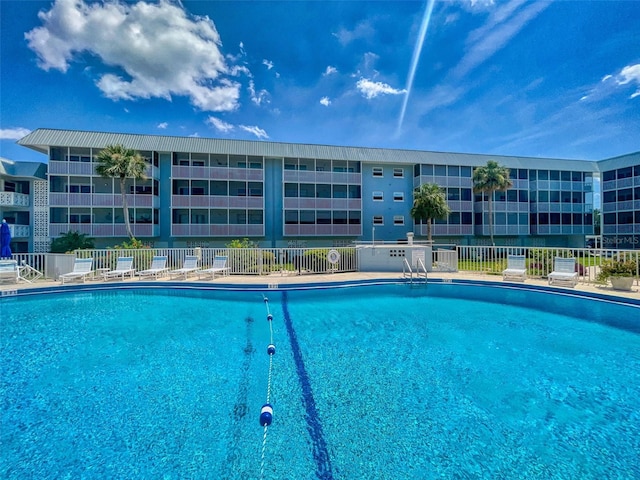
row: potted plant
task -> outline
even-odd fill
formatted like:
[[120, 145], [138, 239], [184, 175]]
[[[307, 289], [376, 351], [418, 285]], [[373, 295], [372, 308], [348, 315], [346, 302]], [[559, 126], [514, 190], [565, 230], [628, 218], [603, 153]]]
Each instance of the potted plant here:
[[634, 278], [637, 272], [637, 267], [636, 262], [632, 260], [617, 259], [613, 259], [608, 261], [603, 262], [600, 267], [600, 271], [597, 276], [597, 281], [606, 284], [607, 280], [611, 281], [612, 287], [617, 290], [631, 290]]

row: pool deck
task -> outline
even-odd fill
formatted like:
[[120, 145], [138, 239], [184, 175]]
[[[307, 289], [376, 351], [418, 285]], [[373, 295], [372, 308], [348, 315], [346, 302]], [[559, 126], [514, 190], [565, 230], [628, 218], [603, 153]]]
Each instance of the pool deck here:
[[[306, 274], [301, 275], [293, 274], [249, 275], [233, 275], [216, 277], [215, 280], [200, 280], [196, 277], [191, 277], [187, 280], [171, 280], [171, 283], [193, 282], [211, 284], [245, 285], [251, 287], [262, 285], [276, 288], [281, 285], [290, 285], [318, 284], [371, 282], [377, 280], [393, 280], [404, 281], [402, 273], [390, 272], [352, 272], [350, 273]], [[487, 275], [459, 272], [446, 273], [442, 272], [429, 272], [429, 280], [453, 280], [487, 282], [510, 283], [520, 285], [529, 285], [539, 287], [549, 287], [548, 282], [543, 279], [528, 279], [524, 282], [502, 282], [502, 275]], [[609, 286], [590, 283], [579, 283], [575, 288], [559, 287], [554, 288], [578, 293], [583, 292], [587, 294], [607, 295], [638, 300], [640, 299], [640, 287], [635, 283], [630, 291], [618, 291]], [[62, 286], [60, 281], [46, 280], [40, 279], [32, 283], [21, 282], [17, 283], [0, 283], [0, 294], [6, 295], [11, 291], [33, 288], [54, 288]], [[93, 284], [117, 284], [123, 281], [113, 281], [105, 282], [101, 279], [88, 279], [85, 284], [76, 282], [66, 283], [65, 287], [75, 285], [89, 286]], [[138, 283], [139, 278], [123, 280], [128, 283]], [[155, 281], [160, 284], [170, 280], [166, 278]], [[147, 278], [143, 283], [148, 283]]]

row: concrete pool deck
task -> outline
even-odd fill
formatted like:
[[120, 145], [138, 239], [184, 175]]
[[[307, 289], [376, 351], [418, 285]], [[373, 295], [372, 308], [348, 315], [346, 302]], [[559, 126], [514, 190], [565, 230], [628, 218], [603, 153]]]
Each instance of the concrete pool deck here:
[[[187, 280], [171, 280], [171, 283], [191, 283], [245, 285], [252, 287], [263, 285], [273, 288], [282, 285], [327, 284], [333, 283], [368, 282], [379, 280], [393, 280], [404, 281], [402, 273], [392, 272], [352, 272], [348, 273], [306, 274], [301, 275], [276, 273], [269, 275], [233, 275], [216, 277], [215, 280], [200, 280], [196, 277], [192, 277]], [[509, 283], [516, 285], [549, 286], [545, 279], [528, 279], [524, 282], [502, 282], [502, 275], [487, 275], [457, 272], [429, 272], [429, 280], [454, 280], [488, 282]], [[559, 287], [553, 287], [558, 290], [581, 292], [588, 294], [605, 295], [640, 300], [640, 287], [635, 283], [630, 291], [623, 291], [615, 290], [609, 285], [602, 285], [591, 283], [578, 283], [575, 288]], [[0, 294], [6, 295], [11, 291], [33, 288], [53, 288], [62, 286], [61, 282], [48, 279], [40, 279], [32, 283], [21, 282], [17, 283], [0, 283]], [[117, 284], [123, 281], [111, 281], [105, 282], [99, 278], [87, 280], [85, 287], [94, 284]], [[133, 279], [125, 279], [125, 283], [137, 283], [141, 281], [137, 277]], [[151, 282], [158, 283], [169, 282], [169, 277]], [[65, 284], [65, 288], [72, 285], [84, 285], [80, 283], [74, 282]]]

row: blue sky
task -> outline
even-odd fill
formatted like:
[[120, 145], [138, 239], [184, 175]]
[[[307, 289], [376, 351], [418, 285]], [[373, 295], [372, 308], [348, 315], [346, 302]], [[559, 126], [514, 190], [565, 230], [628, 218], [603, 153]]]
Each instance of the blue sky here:
[[85, 0], [1, 1], [0, 156], [14, 160], [46, 160], [41, 155], [14, 144], [18, 138], [38, 127], [305, 143], [599, 160], [640, 150], [640, 1], [557, 1], [553, 2], [460, 0], [416, 2], [410, 1], [252, 1], [126, 1], [90, 2]]

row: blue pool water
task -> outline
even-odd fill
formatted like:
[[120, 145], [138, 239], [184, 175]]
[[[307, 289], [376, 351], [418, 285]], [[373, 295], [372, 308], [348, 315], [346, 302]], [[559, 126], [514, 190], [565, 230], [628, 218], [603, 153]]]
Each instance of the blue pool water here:
[[[167, 289], [81, 292], [0, 299], [1, 430], [0, 477], [8, 479], [40, 478], [291, 479], [331, 478], [352, 479], [507, 478], [581, 479], [640, 478], [640, 311], [639, 307], [510, 288], [432, 284], [426, 288], [410, 289], [405, 284], [305, 291], [228, 292]], [[269, 327], [263, 295], [267, 295], [277, 353], [273, 358], [270, 399], [274, 409], [274, 422], [265, 433], [258, 420], [267, 392]]]

